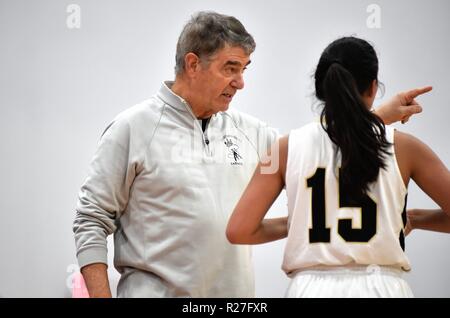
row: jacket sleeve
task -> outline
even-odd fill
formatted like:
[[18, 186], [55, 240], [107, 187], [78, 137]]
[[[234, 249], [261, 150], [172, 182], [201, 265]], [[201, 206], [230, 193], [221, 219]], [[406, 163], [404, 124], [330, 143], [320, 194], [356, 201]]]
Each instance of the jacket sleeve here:
[[136, 174], [136, 164], [133, 160], [131, 145], [130, 126], [126, 120], [122, 119], [114, 122], [108, 126], [102, 136], [89, 168], [87, 177], [80, 190], [73, 227], [78, 261], [80, 268], [93, 263], [107, 263], [107, 236], [115, 232], [116, 228], [116, 221], [127, 206], [130, 190]]
[[248, 139], [252, 144], [258, 155], [260, 159], [265, 157], [268, 153], [273, 143], [278, 140], [281, 136], [278, 130], [274, 128], [269, 126], [264, 122], [252, 116], [245, 113], [232, 110], [228, 110], [225, 114], [231, 117], [235, 125]]

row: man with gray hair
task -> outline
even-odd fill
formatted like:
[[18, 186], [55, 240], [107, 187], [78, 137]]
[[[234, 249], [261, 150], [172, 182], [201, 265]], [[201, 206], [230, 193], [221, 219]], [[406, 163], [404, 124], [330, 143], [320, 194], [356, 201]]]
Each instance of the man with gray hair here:
[[[228, 108], [236, 92], [244, 87], [243, 73], [250, 62], [250, 56], [255, 48], [255, 41], [236, 18], [212, 12], [199, 12], [186, 24], [178, 40], [176, 56], [175, 82], [165, 81], [155, 96], [119, 114], [104, 131], [89, 169], [88, 176], [79, 193], [74, 229], [78, 261], [91, 297], [111, 297], [107, 273], [107, 235], [114, 233], [114, 265], [121, 274], [117, 292], [118, 297], [254, 297], [254, 279], [249, 247], [229, 244], [225, 235], [228, 218], [249, 180], [259, 160], [278, 134], [259, 120]], [[387, 123], [408, 117], [421, 109], [419, 105], [402, 107], [414, 101], [412, 92], [396, 97], [378, 111]], [[270, 221], [281, 224], [286, 223], [286, 218], [277, 218]]]

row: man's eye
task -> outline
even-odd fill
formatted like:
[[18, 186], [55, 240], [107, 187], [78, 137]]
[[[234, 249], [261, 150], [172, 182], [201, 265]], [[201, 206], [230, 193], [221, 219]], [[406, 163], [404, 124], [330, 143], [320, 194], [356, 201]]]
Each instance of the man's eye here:
[[229, 66], [225, 68], [225, 72], [228, 74], [233, 74], [242, 73], [247, 69], [246, 67], [242, 68], [231, 66]]

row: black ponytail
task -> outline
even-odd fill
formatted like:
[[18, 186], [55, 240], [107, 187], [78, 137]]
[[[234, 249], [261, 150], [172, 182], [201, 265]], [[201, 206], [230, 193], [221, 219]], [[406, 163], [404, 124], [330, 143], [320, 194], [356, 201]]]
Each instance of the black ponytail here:
[[325, 103], [321, 115], [321, 125], [341, 153], [341, 168], [340, 179], [352, 198], [357, 199], [368, 191], [369, 184], [377, 180], [380, 168], [385, 168], [384, 157], [389, 154], [388, 150], [391, 144], [386, 140], [384, 124], [380, 118], [369, 110], [362, 98], [363, 93], [370, 89], [373, 80], [377, 80], [378, 66], [378, 59], [372, 46], [364, 40], [352, 37], [337, 39], [327, 47], [322, 55], [316, 70], [315, 77], [316, 97]]

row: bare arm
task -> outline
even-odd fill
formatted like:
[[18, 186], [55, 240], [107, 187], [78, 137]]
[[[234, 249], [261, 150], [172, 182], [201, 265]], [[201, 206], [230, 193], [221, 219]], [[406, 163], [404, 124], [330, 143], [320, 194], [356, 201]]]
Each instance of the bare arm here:
[[408, 221], [405, 232], [406, 236], [414, 229], [420, 229], [433, 231], [446, 233], [450, 233], [450, 218], [448, 214], [441, 210], [412, 209], [407, 211], [407, 215]]
[[[235, 244], [258, 244], [281, 239], [287, 236], [287, 217], [268, 219], [264, 219], [264, 217], [282, 190], [285, 184], [284, 180], [287, 158], [287, 152], [288, 136], [282, 138], [274, 144], [270, 157], [271, 159], [264, 163], [260, 163], [256, 169], [252, 178], [243, 195], [234, 210], [228, 224], [226, 234], [229, 241]], [[279, 168], [270, 173], [262, 173], [261, 168], [273, 166], [273, 161], [279, 159]], [[275, 158], [278, 153], [279, 157]]]
[[96, 263], [84, 266], [81, 270], [81, 272], [85, 281], [89, 294], [90, 298], [110, 298], [112, 297], [110, 289], [108, 277], [107, 272], [107, 265], [102, 263]]
[[424, 94], [432, 90], [432, 87], [428, 86], [422, 88], [414, 89], [404, 92], [397, 94], [385, 103], [380, 106], [375, 112], [384, 122], [387, 125], [391, 124], [398, 121], [402, 121], [402, 123], [406, 123], [411, 116], [422, 111], [422, 107], [416, 102], [415, 98], [420, 95]]
[[416, 138], [410, 135], [396, 131], [395, 134], [395, 150], [397, 154], [397, 159], [406, 185], [410, 176], [416, 183], [441, 209], [439, 210], [410, 210], [408, 216], [410, 219], [407, 231], [417, 228], [428, 230], [443, 232], [450, 232], [450, 172], [434, 152], [426, 145]]

